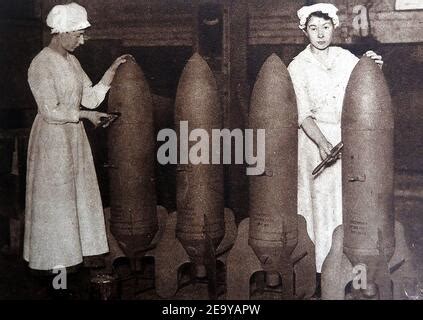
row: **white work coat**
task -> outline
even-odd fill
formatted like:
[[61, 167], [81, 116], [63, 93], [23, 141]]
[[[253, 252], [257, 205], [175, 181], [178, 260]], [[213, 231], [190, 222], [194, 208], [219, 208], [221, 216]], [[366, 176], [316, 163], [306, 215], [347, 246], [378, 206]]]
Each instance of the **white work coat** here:
[[80, 105], [93, 109], [103, 101], [109, 87], [100, 83], [93, 87], [92, 83], [74, 56], [70, 54], [64, 57], [47, 46], [34, 58], [28, 71], [28, 81], [38, 107], [38, 112], [32, 127], [29, 143], [27, 165], [27, 179], [24, 246], [24, 259], [29, 262], [29, 267], [38, 270], [50, 270], [60, 266], [68, 267], [82, 263], [82, 257], [102, 254], [108, 252], [108, 248], [102, 204], [94, 165], [90, 147], [83, 124], [79, 119]]
[[[288, 67], [297, 98], [298, 118], [299, 126], [308, 117], [312, 117], [324, 135], [333, 146], [341, 142], [341, 119], [343, 100], [347, 84], [351, 73], [359, 59], [348, 51], [339, 47], [330, 47], [326, 63], [322, 64], [313, 54], [309, 44], [306, 49], [296, 56]], [[312, 171], [321, 161], [318, 147], [305, 133], [302, 128], [299, 128], [298, 135], [298, 213], [306, 218], [308, 234], [315, 245], [316, 253], [316, 264], [317, 272], [321, 272], [322, 265], [330, 249], [332, 240], [332, 234], [335, 228], [342, 223], [342, 191], [341, 160], [336, 161], [333, 165], [324, 169], [320, 174], [313, 176]]]

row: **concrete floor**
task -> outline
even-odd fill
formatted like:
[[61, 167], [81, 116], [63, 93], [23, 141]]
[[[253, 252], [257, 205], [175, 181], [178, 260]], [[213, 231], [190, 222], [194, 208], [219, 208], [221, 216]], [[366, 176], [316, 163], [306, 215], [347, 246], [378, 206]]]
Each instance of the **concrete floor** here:
[[[403, 175], [397, 175], [395, 194], [395, 211], [397, 220], [403, 223], [407, 245], [412, 254], [412, 260], [416, 269], [416, 274], [410, 274], [406, 276], [423, 281], [423, 175]], [[8, 238], [6, 236], [8, 232], [6, 217], [0, 215], [0, 248], [4, 248], [0, 254], [0, 300], [12, 300], [16, 299], [37, 300], [52, 299], [52, 295], [38, 278], [32, 275], [20, 257], [7, 253]], [[154, 290], [153, 274], [154, 270], [153, 264], [147, 260], [141, 268], [138, 274], [138, 281], [134, 278], [128, 278], [120, 284], [120, 298], [125, 299], [142, 300], [161, 299]], [[80, 272], [70, 277], [69, 284], [72, 293], [69, 299], [74, 300], [86, 300], [93, 297], [92, 285], [90, 287], [90, 278], [96, 273], [101, 273], [103, 269], [92, 269], [82, 268]], [[188, 278], [184, 278], [186, 285], [178, 290], [177, 294], [170, 299], [183, 300], [208, 300], [207, 284], [200, 280], [195, 283], [188, 284]], [[263, 292], [254, 295], [253, 299], [279, 299], [279, 295], [271, 292]], [[225, 299], [224, 288], [221, 286], [218, 301]]]

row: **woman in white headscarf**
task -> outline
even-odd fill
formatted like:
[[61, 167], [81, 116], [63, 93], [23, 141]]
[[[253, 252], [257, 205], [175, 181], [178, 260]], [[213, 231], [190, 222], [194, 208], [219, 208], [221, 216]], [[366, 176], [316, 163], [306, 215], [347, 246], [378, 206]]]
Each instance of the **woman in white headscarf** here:
[[51, 271], [57, 268], [76, 266], [83, 261], [83, 256], [93, 256], [108, 253], [108, 246], [102, 204], [90, 146], [81, 119], [87, 119], [95, 125], [100, 124], [100, 118], [108, 114], [86, 110], [80, 110], [81, 105], [89, 109], [94, 109], [103, 101], [113, 79], [117, 67], [126, 61], [124, 56], [118, 57], [104, 75], [99, 83], [94, 86], [76, 58], [71, 52], [84, 43], [84, 32], [89, 26], [86, 9], [75, 3], [54, 6], [49, 14], [46, 21], [53, 35], [51, 42], [33, 60], [28, 71], [28, 81], [38, 107], [38, 112], [32, 127], [29, 144], [28, 154], [24, 249], [24, 259], [29, 262], [30, 269]]
[[[313, 169], [324, 159], [328, 156], [332, 148], [341, 141], [341, 116], [343, 100], [347, 84], [351, 73], [359, 59], [347, 50], [331, 45], [333, 38], [334, 31], [339, 25], [339, 20], [337, 14], [338, 9], [332, 4], [321, 3], [301, 8], [297, 13], [300, 20], [300, 28], [309, 40], [310, 44], [299, 54], [293, 60], [288, 67], [297, 98], [299, 128], [298, 143], [298, 211], [307, 220], [307, 231], [315, 245], [316, 253], [316, 263], [317, 273], [321, 272], [322, 265], [330, 249], [332, 240], [332, 234], [335, 228], [342, 223], [342, 196], [341, 159], [336, 161], [315, 176], [312, 175]], [[382, 67], [382, 58], [372, 51], [368, 51], [366, 54]]]

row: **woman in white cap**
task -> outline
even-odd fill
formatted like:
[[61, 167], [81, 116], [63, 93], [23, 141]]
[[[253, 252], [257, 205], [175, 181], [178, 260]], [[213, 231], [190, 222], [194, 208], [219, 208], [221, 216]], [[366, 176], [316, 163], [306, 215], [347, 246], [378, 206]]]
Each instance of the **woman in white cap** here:
[[28, 81], [38, 107], [38, 113], [34, 121], [29, 141], [25, 221], [24, 259], [29, 262], [30, 269], [50, 271], [79, 265], [83, 260], [83, 256], [92, 256], [107, 253], [108, 249], [102, 203], [90, 146], [81, 119], [87, 119], [95, 125], [100, 124], [100, 118], [108, 114], [86, 110], [80, 110], [80, 105], [90, 109], [96, 108], [104, 99], [119, 65], [125, 62], [126, 55], [116, 59], [97, 85], [93, 86], [77, 59], [71, 52], [84, 43], [84, 30], [90, 26], [85, 8], [75, 3], [54, 6], [49, 14], [46, 21], [53, 35], [50, 44], [46, 47], [33, 59], [28, 72]]
[[[298, 145], [298, 212], [305, 217], [307, 224], [307, 231], [315, 245], [316, 253], [316, 266], [318, 274], [318, 281], [322, 265], [330, 249], [332, 240], [332, 234], [335, 228], [342, 223], [342, 195], [341, 160], [336, 161], [315, 176], [312, 175], [313, 169], [324, 159], [328, 156], [333, 146], [341, 141], [341, 116], [343, 100], [347, 84], [352, 71], [359, 59], [347, 50], [331, 45], [335, 29], [339, 26], [338, 10], [334, 5], [326, 3], [320, 3], [303, 7], [297, 12], [300, 22], [299, 26], [308, 39], [310, 43], [290, 64], [288, 68], [294, 87], [297, 99], [299, 128]], [[382, 67], [383, 62], [381, 56], [369, 50], [366, 54]]]

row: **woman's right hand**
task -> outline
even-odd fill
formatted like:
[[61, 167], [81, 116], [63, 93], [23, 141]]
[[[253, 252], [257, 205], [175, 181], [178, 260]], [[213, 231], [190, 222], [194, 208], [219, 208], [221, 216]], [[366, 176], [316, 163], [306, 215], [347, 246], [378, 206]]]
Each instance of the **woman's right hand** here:
[[[318, 147], [320, 156], [322, 161], [326, 159], [330, 154], [333, 147], [332, 145], [323, 134], [320, 129], [315, 122], [311, 117], [307, 117], [302, 123], [301, 126], [306, 134]], [[338, 160], [335, 158], [332, 162]]]
[[322, 142], [318, 145], [320, 156], [322, 161], [324, 160], [330, 155], [331, 151], [333, 148], [332, 144], [326, 140]]
[[99, 112], [95, 111], [89, 111], [83, 110], [85, 111], [80, 111], [80, 118], [84, 118], [89, 120], [93, 125], [97, 127], [101, 122], [101, 118], [103, 117], [107, 117], [110, 116], [106, 113]]

